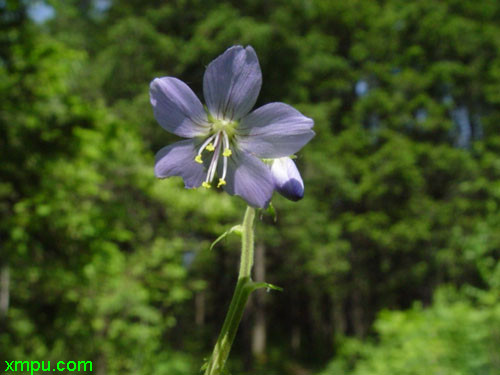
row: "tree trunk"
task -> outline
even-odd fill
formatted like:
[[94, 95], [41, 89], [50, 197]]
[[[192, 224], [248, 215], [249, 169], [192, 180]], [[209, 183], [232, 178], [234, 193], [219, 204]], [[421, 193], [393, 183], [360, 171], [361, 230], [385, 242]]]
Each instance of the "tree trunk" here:
[[364, 317], [363, 298], [361, 292], [358, 287], [353, 289], [352, 296], [352, 321], [354, 333], [356, 337], [361, 338], [365, 336], [366, 329], [365, 331]]
[[341, 336], [346, 334], [347, 328], [347, 324], [345, 314], [343, 308], [343, 301], [339, 298], [332, 298], [332, 316], [333, 324], [334, 336]]
[[5, 317], [7, 314], [9, 306], [10, 292], [10, 273], [8, 265], [3, 265], [0, 270], [0, 317]]
[[[252, 330], [251, 345], [253, 357], [262, 360], [265, 353], [267, 333], [265, 314], [265, 297], [266, 299], [265, 291], [261, 289], [255, 292], [253, 301], [255, 308], [255, 321]], [[263, 244], [257, 244], [255, 251], [254, 276], [256, 282], [261, 282], [265, 281], [265, 248]]]
[[204, 325], [205, 320], [206, 302], [206, 294], [204, 290], [197, 292], [195, 295], [195, 325], [200, 326]]

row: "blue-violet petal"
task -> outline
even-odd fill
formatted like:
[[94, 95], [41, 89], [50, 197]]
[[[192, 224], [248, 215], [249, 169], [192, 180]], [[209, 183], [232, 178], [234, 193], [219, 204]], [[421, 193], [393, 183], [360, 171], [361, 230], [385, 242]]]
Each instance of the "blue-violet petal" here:
[[200, 101], [191, 89], [185, 83], [178, 79], [173, 77], [163, 77], [154, 79], [150, 85], [150, 100], [154, 110], [155, 118], [164, 129], [172, 133], [185, 138], [190, 138], [198, 136], [206, 136], [209, 131], [209, 126], [206, 114]]
[[224, 188], [230, 195], [237, 195], [243, 198], [249, 205], [260, 208], [267, 207], [273, 194], [274, 186], [270, 170], [262, 161], [255, 157], [238, 150], [234, 150], [232, 156], [228, 158], [228, 167], [226, 179], [227, 183]]
[[262, 76], [260, 67], [256, 53], [252, 47], [233, 46], [227, 50], [209, 64], [205, 72], [203, 82], [203, 88], [205, 100], [209, 111], [216, 119], [234, 120], [238, 120], [249, 112], [255, 104], [262, 84]]
[[161, 149], [155, 156], [155, 176], [159, 178], [164, 178], [172, 176], [180, 176], [183, 178], [186, 188], [194, 188], [200, 186], [206, 175], [204, 168], [202, 165], [195, 162], [196, 150], [195, 144], [193, 140], [184, 140], [172, 144]]
[[282, 103], [270, 103], [259, 108], [249, 114], [242, 119], [238, 128], [238, 141], [240, 148], [261, 158], [278, 158], [291, 155], [300, 150], [316, 134], [311, 129], [314, 124], [313, 120], [305, 116], [289, 105]]

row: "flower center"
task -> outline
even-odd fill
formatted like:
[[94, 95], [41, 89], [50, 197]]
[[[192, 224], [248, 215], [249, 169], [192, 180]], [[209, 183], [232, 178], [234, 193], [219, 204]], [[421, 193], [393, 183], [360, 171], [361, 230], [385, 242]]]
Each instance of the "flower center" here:
[[219, 127], [215, 130], [215, 122], [212, 128], [216, 132], [206, 139], [199, 149], [195, 161], [201, 164], [203, 163], [202, 154], [205, 150], [213, 153], [207, 172], [206, 180], [202, 184], [203, 187], [210, 188], [215, 175], [219, 159], [222, 154], [223, 161], [223, 168], [222, 175], [219, 179], [217, 186], [218, 188], [226, 184], [225, 178], [227, 173], [228, 158], [233, 154], [230, 148], [229, 137], [227, 130], [228, 129], [227, 124], [217, 125], [218, 126], [224, 126], [221, 128]]
[[226, 133], [229, 138], [232, 138], [234, 135], [239, 122], [220, 119], [213, 119], [212, 117], [211, 121], [212, 125], [211, 129], [213, 133], [218, 133], [216, 132], [222, 131]]

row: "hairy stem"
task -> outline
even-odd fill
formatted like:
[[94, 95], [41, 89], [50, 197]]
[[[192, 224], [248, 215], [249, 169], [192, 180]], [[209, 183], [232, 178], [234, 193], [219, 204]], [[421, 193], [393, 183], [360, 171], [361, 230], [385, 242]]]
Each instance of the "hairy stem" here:
[[206, 368], [205, 375], [218, 375], [222, 373], [228, 357], [249, 296], [254, 289], [252, 288], [251, 273], [253, 264], [254, 250], [254, 227], [255, 209], [251, 207], [247, 207], [242, 226], [242, 248], [239, 275], [237, 283], [230, 305], [229, 310], [209, 361]]

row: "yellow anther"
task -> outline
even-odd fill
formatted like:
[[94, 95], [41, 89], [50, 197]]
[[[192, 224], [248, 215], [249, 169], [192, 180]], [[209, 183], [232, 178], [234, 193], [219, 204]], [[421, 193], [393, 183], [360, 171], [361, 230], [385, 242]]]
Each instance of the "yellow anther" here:
[[226, 157], [230, 157], [232, 155], [232, 151], [229, 149], [225, 149], [223, 153], [223, 156]]
[[218, 183], [217, 188], [219, 188], [224, 185], [226, 185], [226, 181], [223, 179], [219, 179]]
[[206, 150], [210, 151], [211, 152], [215, 150], [215, 148], [213, 144], [211, 143], [210, 143], [206, 146]]
[[195, 162], [198, 162], [196, 163], [202, 164], [203, 162], [201, 156], [202, 155], [197, 155], [195, 158]]
[[205, 181], [202, 183], [202, 185], [203, 187], [208, 189], [211, 188], [211, 184]]

